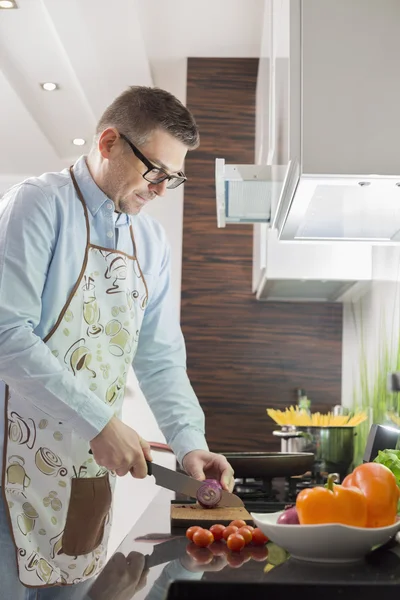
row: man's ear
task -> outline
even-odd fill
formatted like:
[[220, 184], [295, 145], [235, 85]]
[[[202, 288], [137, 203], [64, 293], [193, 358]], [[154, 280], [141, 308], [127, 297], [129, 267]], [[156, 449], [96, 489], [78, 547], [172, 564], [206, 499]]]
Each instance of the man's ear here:
[[120, 137], [116, 129], [110, 127], [104, 130], [101, 134], [98, 141], [98, 148], [99, 152], [104, 159], [109, 159], [112, 151], [115, 147]]

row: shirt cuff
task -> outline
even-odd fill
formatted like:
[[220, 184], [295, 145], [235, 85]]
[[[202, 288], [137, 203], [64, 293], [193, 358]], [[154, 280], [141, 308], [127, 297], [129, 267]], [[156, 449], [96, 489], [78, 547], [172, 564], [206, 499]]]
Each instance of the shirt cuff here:
[[95, 438], [105, 427], [114, 415], [114, 412], [112, 408], [104, 403], [99, 399], [95, 407], [93, 401], [90, 400], [82, 403], [78, 409], [79, 413], [77, 417], [69, 421], [68, 426], [69, 427], [77, 432], [80, 437], [89, 441]]
[[181, 466], [184, 456], [188, 453], [194, 450], [203, 450], [208, 451], [209, 449], [203, 432], [197, 429], [191, 428], [184, 428], [169, 444]]

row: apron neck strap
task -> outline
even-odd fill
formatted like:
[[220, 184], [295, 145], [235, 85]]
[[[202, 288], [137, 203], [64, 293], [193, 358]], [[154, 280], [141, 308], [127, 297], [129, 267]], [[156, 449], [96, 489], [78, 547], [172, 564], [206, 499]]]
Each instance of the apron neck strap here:
[[87, 236], [87, 247], [89, 246], [90, 242], [90, 227], [89, 223], [88, 210], [83, 196], [73, 172], [73, 166], [71, 166], [69, 170], [72, 181], [76, 192], [80, 201], [81, 201], [83, 208], [85, 217]]

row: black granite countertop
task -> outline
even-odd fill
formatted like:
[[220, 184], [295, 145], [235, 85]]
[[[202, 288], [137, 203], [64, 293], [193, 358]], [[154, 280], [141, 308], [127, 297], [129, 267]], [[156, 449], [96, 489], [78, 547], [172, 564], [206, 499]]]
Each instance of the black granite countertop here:
[[293, 594], [297, 598], [310, 600], [353, 599], [358, 596], [363, 600], [400, 598], [400, 546], [396, 544], [370, 554], [363, 562], [332, 565], [303, 562], [290, 558], [278, 566], [272, 566], [264, 555], [251, 556], [251, 551], [239, 556], [226, 555], [214, 556], [208, 550], [190, 546], [182, 531], [173, 536], [170, 532], [169, 516], [171, 493], [161, 490], [118, 549], [94, 584], [89, 594], [90, 600], [148, 600], [221, 599], [226, 595], [229, 599], [266, 598], [271, 600], [286, 598]]

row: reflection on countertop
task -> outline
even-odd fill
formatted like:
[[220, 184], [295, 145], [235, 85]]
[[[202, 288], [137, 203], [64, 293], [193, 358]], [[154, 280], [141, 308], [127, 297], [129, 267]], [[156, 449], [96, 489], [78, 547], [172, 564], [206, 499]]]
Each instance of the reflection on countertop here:
[[363, 593], [363, 600], [375, 598], [378, 593], [386, 600], [397, 597], [400, 584], [400, 546], [394, 544], [389, 548], [377, 550], [360, 563], [330, 564], [307, 563], [290, 558], [276, 566], [271, 565], [267, 557], [255, 551], [252, 557], [250, 548], [239, 556], [232, 553], [227, 555], [222, 544], [213, 548], [216, 553], [190, 545], [182, 530], [178, 536], [170, 534], [170, 508], [171, 494], [161, 489], [139, 521], [125, 539], [92, 586], [87, 597], [91, 600], [164, 600], [168, 597], [174, 598], [189, 597], [194, 600], [200, 596], [209, 598], [224, 591], [235, 598], [243, 585], [254, 598], [268, 596], [269, 600], [288, 595], [292, 591], [296, 593], [296, 598], [312, 599], [322, 592], [325, 600], [354, 598], [354, 593]]

